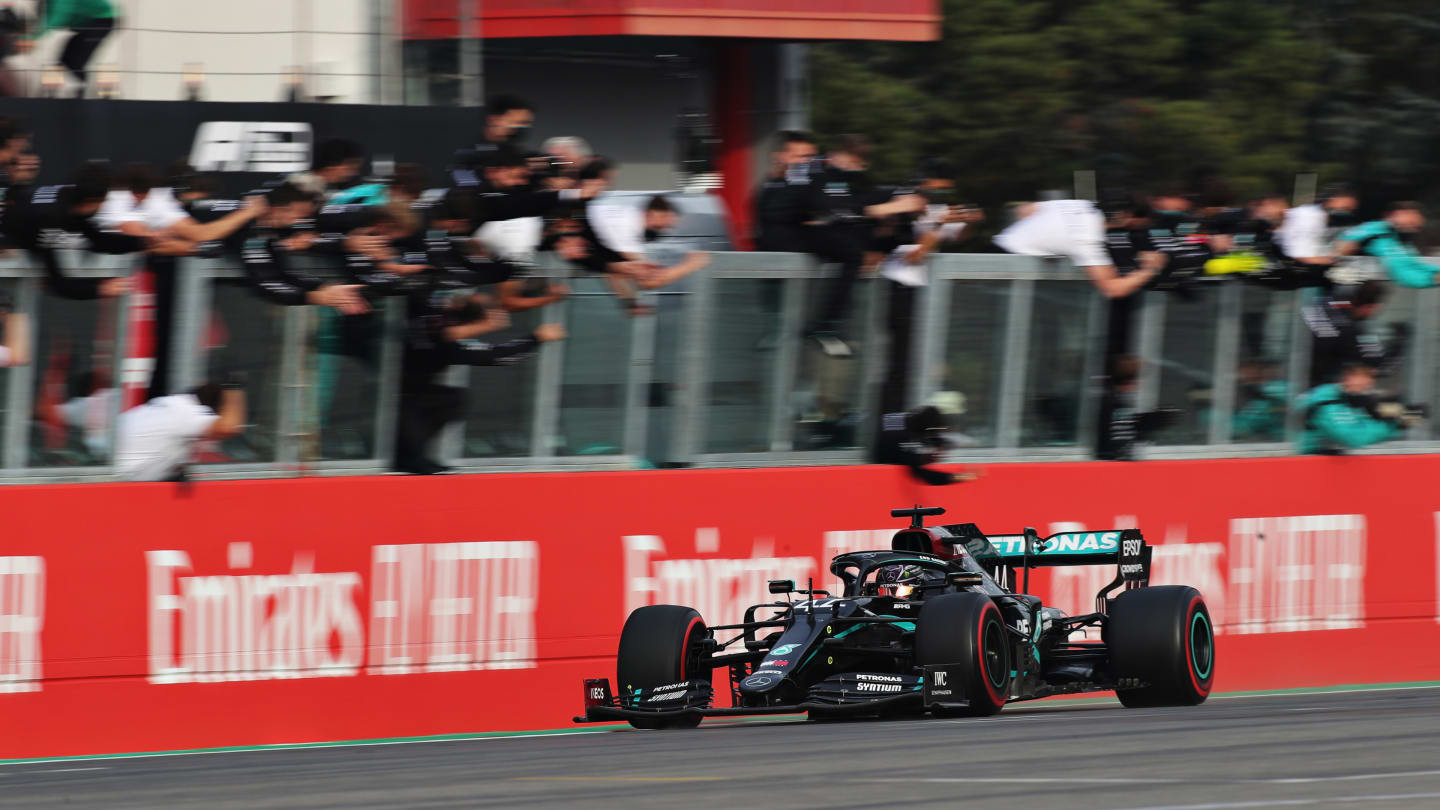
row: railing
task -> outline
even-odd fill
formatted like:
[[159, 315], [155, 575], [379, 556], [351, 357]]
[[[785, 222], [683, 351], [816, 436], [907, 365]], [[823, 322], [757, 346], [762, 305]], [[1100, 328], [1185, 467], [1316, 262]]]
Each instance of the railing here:
[[[709, 268], [673, 288], [646, 295], [655, 316], [628, 318], [598, 277], [569, 278], [573, 295], [558, 305], [515, 315], [516, 333], [549, 319], [565, 323], [571, 335], [521, 366], [451, 369], [449, 382], [469, 388], [465, 416], [440, 439], [439, 457], [465, 472], [630, 468], [649, 465], [744, 466], [860, 463], [874, 434], [886, 353], [887, 281], [859, 281], [849, 330], [857, 352], [852, 359], [828, 358], [799, 338], [811, 303], [818, 299], [826, 274], [808, 257], [793, 254], [717, 253]], [[203, 452], [192, 472], [198, 478], [363, 474], [388, 470], [398, 406], [403, 303], [385, 300], [371, 319], [342, 319], [326, 308], [273, 306], [253, 295], [230, 260], [181, 260], [176, 294], [174, 390], [244, 371], [250, 421], [243, 435]], [[962, 404], [952, 461], [1084, 460], [1095, 437], [1107, 307], [1082, 274], [1063, 261], [1006, 255], [950, 254], [931, 258], [930, 284], [917, 297], [908, 403], [941, 399]], [[1291, 403], [1309, 379], [1309, 337], [1297, 310], [1312, 291], [1277, 292], [1232, 281], [1203, 282], [1190, 296], [1149, 292], [1134, 306], [1133, 351], [1143, 357], [1140, 407], [1175, 406], [1184, 412], [1145, 452], [1149, 458], [1287, 454], [1298, 423]], [[146, 367], [127, 361], [132, 315], [144, 296], [76, 302], [43, 295], [40, 272], [14, 253], [0, 261], [0, 284], [31, 317], [35, 358], [31, 365], [0, 370], [0, 479], [9, 482], [110, 480], [115, 422], [127, 387], [143, 390]], [[1388, 382], [1414, 400], [1436, 405], [1440, 290], [1404, 291], [1393, 294], [1382, 320], [1410, 322], [1414, 337], [1402, 371]], [[72, 274], [103, 276], [125, 271], [130, 259], [72, 254], [63, 259]], [[1440, 452], [1440, 437], [1427, 425], [1378, 452]], [[541, 273], [566, 275], [557, 264]]]

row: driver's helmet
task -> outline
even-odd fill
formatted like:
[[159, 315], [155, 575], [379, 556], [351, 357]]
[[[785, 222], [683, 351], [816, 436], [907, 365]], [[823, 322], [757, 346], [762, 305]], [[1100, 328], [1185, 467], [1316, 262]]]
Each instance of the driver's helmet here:
[[878, 567], [875, 576], [875, 595], [903, 598], [914, 596], [924, 596], [920, 588], [934, 579], [926, 568], [911, 564], [897, 564]]

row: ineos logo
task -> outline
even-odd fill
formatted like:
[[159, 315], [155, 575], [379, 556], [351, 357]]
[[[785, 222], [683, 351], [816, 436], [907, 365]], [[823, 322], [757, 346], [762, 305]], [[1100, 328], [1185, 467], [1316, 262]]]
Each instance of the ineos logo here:
[[305, 171], [310, 167], [313, 136], [310, 124], [303, 122], [259, 122], [214, 121], [201, 124], [197, 129], [189, 162], [199, 171], [282, 173]]

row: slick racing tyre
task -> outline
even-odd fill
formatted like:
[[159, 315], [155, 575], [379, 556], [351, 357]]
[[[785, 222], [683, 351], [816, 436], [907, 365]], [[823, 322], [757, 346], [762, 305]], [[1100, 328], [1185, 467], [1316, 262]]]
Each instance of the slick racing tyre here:
[[[706, 636], [706, 626], [698, 612], [690, 608], [671, 605], [656, 605], [637, 608], [631, 613], [622, 629], [617, 658], [617, 685], [622, 695], [637, 689], [646, 689], [692, 679], [709, 679], [709, 674], [698, 671], [701, 643]], [[647, 729], [670, 728], [693, 728], [701, 723], [699, 716], [674, 719], [633, 719], [629, 721], [633, 727]]]
[[918, 666], [945, 665], [961, 665], [965, 670], [961, 685], [969, 704], [966, 709], [935, 710], [936, 715], [954, 714], [976, 716], [993, 715], [1003, 707], [1009, 696], [1012, 666], [1011, 645], [1001, 613], [994, 601], [984, 594], [966, 592], [945, 594], [927, 600], [919, 612], [914, 639], [915, 660]]
[[1182, 586], [1156, 586], [1125, 591], [1109, 602], [1109, 618], [1104, 636], [1110, 657], [1111, 674], [1118, 682], [1139, 681], [1148, 684], [1140, 689], [1117, 689], [1117, 696], [1125, 707], [1199, 705], [1210, 695], [1215, 665], [1215, 650], [1213, 624], [1201, 594], [1193, 588]]

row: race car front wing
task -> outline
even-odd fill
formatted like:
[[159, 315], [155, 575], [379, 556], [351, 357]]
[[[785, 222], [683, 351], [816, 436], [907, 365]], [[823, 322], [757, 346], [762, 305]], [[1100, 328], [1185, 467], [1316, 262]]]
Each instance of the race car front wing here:
[[959, 667], [926, 667], [924, 676], [857, 673], [833, 676], [813, 686], [803, 701], [797, 703], [754, 706], [712, 707], [713, 689], [708, 681], [695, 680], [680, 682], [618, 696], [612, 693], [609, 679], [585, 679], [585, 714], [572, 718], [575, 723], [611, 722], [638, 719], [662, 720], [695, 717], [726, 717], [809, 713], [815, 715], [865, 714], [906, 709], [957, 708], [969, 705], [960, 687], [962, 681]]

